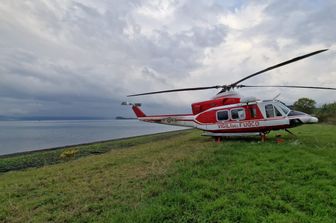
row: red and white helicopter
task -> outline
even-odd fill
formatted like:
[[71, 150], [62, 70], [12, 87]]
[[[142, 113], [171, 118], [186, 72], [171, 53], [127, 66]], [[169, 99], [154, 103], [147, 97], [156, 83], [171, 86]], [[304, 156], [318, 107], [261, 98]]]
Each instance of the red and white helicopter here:
[[336, 88], [327, 87], [303, 86], [291, 85], [293, 86], [273, 85], [268, 86], [264, 85], [259, 86], [251, 85], [242, 85], [241, 82], [265, 72], [314, 55], [325, 51], [328, 49], [323, 49], [288, 60], [265, 69], [245, 77], [229, 85], [221, 85], [168, 90], [128, 95], [128, 97], [163, 93], [185, 91], [189, 91], [211, 89], [221, 89], [219, 93], [210, 100], [198, 102], [192, 104], [192, 114], [146, 115], [140, 108], [141, 104], [125, 102], [121, 105], [131, 105], [134, 112], [138, 120], [148, 122], [178, 126], [193, 127], [204, 131], [203, 135], [214, 136], [219, 142], [222, 136], [239, 136], [260, 135], [262, 140], [265, 141], [265, 135], [273, 130], [285, 130], [289, 132], [287, 129], [303, 124], [314, 123], [318, 122], [317, 118], [307, 114], [289, 109], [285, 104], [278, 100], [259, 100], [254, 97], [242, 97], [233, 89], [253, 87], [271, 87], [294, 88], [322, 89], [329, 90], [336, 90]]

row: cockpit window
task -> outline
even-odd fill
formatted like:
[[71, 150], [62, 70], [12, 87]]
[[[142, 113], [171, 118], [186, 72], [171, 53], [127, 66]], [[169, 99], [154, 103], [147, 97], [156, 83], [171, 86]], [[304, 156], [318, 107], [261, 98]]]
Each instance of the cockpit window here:
[[265, 108], [266, 116], [267, 118], [282, 116], [281, 112], [272, 104], [267, 104], [266, 106], [265, 104]]
[[303, 115], [307, 115], [304, 113], [299, 111], [295, 111], [294, 110], [290, 111], [291, 112], [287, 115], [290, 116], [294, 116]]
[[281, 112], [274, 106], [275, 111], [275, 115], [278, 116], [282, 116]]
[[285, 105], [281, 102], [277, 105], [281, 108], [281, 110], [287, 115], [290, 111], [290, 109]]

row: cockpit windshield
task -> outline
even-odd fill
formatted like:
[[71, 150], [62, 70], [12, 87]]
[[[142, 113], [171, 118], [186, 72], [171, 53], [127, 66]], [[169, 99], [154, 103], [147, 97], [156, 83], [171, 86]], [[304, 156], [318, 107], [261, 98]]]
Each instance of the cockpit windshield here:
[[287, 116], [288, 114], [290, 111], [290, 110], [283, 102], [279, 101], [280, 103], [278, 105]]

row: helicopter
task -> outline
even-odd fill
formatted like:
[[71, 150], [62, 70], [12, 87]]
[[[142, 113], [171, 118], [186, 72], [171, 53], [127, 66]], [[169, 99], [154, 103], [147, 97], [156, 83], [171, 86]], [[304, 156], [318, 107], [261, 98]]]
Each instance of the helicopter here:
[[267, 134], [274, 130], [284, 130], [292, 134], [288, 129], [304, 124], [312, 124], [318, 122], [318, 118], [302, 112], [293, 110], [288, 107], [276, 97], [271, 100], [260, 100], [255, 97], [246, 97], [239, 95], [235, 89], [246, 88], [262, 88], [266, 87], [287, 88], [336, 90], [336, 88], [311, 86], [291, 85], [243, 85], [241, 82], [266, 72], [306, 58], [326, 51], [329, 49], [322, 49], [282, 62], [247, 76], [231, 84], [219, 85], [202, 87], [184, 88], [143, 93], [128, 95], [127, 97], [141, 96], [148, 95], [174, 92], [203, 90], [212, 89], [221, 89], [212, 99], [191, 104], [192, 114], [186, 114], [147, 115], [141, 110], [141, 104], [137, 103], [123, 102], [122, 105], [131, 105], [138, 120], [146, 122], [196, 128], [204, 131], [203, 135], [214, 137], [219, 143], [223, 137], [240, 136], [261, 136], [261, 141], [265, 141]]

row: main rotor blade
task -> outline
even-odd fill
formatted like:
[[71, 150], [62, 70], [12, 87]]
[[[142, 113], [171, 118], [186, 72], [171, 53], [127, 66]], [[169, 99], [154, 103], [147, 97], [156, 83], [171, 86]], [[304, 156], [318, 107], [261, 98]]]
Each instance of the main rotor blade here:
[[232, 86], [236, 86], [237, 84], [250, 78], [260, 74], [274, 69], [291, 63], [298, 61], [303, 59], [328, 50], [329, 49], [325, 49], [321, 50], [315, 51], [314, 52], [297, 57], [294, 58], [281, 63], [275, 65], [267, 68], [255, 73], [248, 76], [244, 78], [239, 80], [231, 85]]
[[217, 86], [201, 87], [187, 88], [177, 89], [167, 90], [151, 92], [136, 94], [126, 96], [129, 97], [145, 95], [155, 94], [164, 93], [173, 92], [186, 91], [201, 90], [212, 89], [216, 89], [225, 87], [226, 86], [222, 86], [216, 85]]
[[290, 85], [286, 86], [282, 85], [257, 85], [259, 86], [255, 85], [238, 85], [235, 87], [239, 88], [248, 87], [275, 87], [292, 88], [297, 88], [314, 89], [331, 90], [336, 90], [336, 88], [326, 87], [310, 86], [304, 86]]

